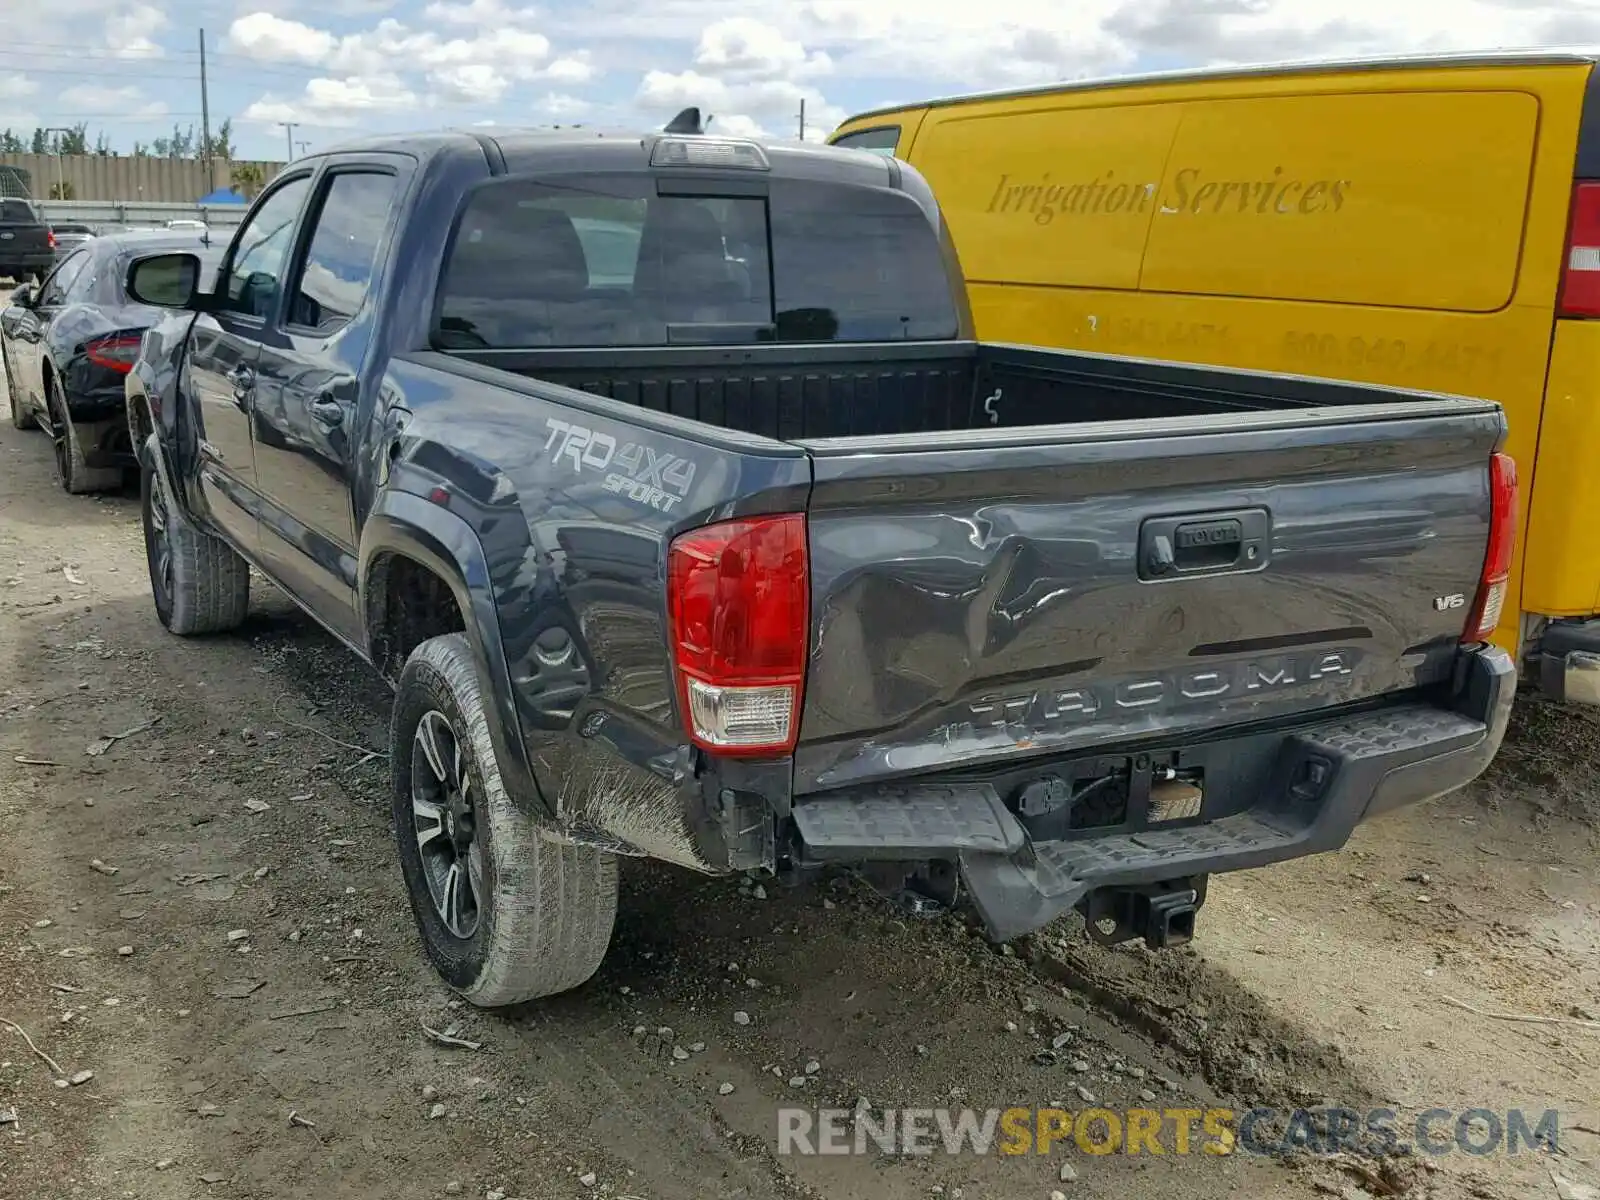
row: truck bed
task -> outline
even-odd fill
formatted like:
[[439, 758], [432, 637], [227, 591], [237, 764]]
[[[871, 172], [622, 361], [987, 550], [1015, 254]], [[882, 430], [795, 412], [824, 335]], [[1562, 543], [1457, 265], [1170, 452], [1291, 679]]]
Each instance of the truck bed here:
[[456, 351], [450, 357], [723, 428], [785, 441], [956, 432], [965, 430], [1201, 416], [1209, 414], [1389, 403], [1405, 394], [1337, 382], [988, 343], [942, 342], [934, 343], [615, 350]]

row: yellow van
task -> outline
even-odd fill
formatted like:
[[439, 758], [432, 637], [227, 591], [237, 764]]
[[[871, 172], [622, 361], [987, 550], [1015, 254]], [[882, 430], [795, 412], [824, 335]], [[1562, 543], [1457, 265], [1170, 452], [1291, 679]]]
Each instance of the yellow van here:
[[829, 141], [907, 159], [933, 184], [967, 275], [978, 335], [988, 339], [1350, 379], [1492, 398], [1505, 406], [1521, 482], [1521, 536], [1497, 641], [1533, 668], [1553, 696], [1600, 704], [1600, 346], [1600, 78], [1594, 56], [1532, 52], [1181, 72], [948, 99], [851, 117]]

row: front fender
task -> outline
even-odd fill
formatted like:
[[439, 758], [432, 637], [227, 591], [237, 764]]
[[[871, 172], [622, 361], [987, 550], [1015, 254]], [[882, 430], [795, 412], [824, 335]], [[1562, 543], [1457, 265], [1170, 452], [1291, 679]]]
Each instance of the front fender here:
[[[359, 552], [361, 612], [368, 613], [375, 597], [369, 595], [374, 565], [383, 554], [395, 554], [412, 559], [438, 576], [451, 589], [465, 624], [483, 693], [491, 707], [488, 726], [509, 795], [522, 806], [536, 805], [536, 815], [554, 820], [554, 814], [535, 779], [527, 756], [494, 599], [486, 555], [473, 529], [460, 517], [414, 494], [390, 489], [380, 493], [363, 527]], [[376, 661], [381, 648], [369, 643], [367, 653]], [[374, 622], [366, 620], [365, 626], [370, 632]]]

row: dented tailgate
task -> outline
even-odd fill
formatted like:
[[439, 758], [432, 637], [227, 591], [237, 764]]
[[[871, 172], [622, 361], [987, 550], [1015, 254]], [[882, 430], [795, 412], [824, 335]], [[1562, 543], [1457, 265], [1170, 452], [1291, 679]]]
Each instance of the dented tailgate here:
[[1251, 413], [891, 439], [844, 439], [806, 443], [815, 465], [809, 524], [813, 641], [794, 784], [802, 794], [884, 778], [1143, 739], [1175, 742], [1199, 731], [1349, 703], [1438, 682], [1448, 676], [1483, 561], [1489, 526], [1488, 459], [1504, 433], [1498, 409], [1476, 401], [1441, 399], [1350, 408]]

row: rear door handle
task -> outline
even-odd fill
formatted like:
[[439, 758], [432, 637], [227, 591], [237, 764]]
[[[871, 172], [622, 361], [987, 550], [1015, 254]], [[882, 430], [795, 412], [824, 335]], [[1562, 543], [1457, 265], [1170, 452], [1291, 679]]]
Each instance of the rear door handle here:
[[313, 398], [308, 406], [310, 415], [321, 424], [331, 429], [342, 425], [344, 420], [344, 407], [336, 400], [325, 394]]

